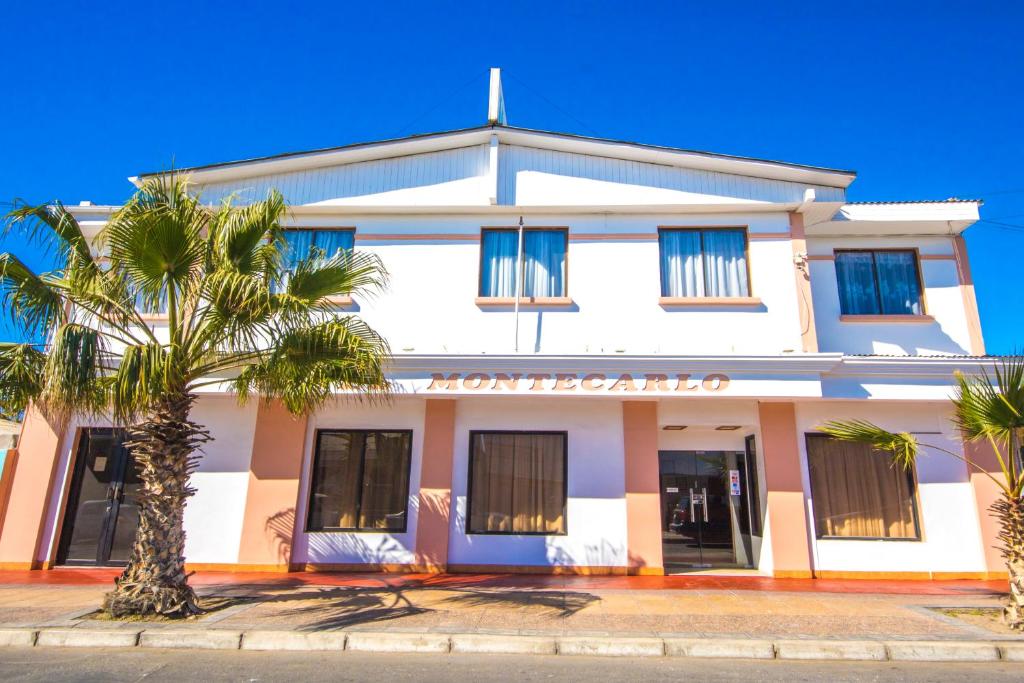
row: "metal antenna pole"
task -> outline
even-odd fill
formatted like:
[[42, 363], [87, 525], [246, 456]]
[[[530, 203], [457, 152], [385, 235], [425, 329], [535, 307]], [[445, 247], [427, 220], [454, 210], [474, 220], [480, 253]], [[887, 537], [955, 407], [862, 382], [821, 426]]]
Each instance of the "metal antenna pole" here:
[[518, 353], [519, 349], [519, 311], [523, 280], [523, 252], [524, 224], [522, 216], [520, 216], [518, 227], [518, 241], [516, 267], [516, 281], [514, 307], [514, 324], [515, 328], [514, 351]]

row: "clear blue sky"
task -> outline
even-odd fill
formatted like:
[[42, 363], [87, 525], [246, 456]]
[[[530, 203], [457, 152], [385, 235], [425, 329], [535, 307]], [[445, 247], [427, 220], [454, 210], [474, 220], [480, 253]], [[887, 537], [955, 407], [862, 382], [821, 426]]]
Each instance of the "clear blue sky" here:
[[[984, 2], [730, 3], [692, 2], [387, 3], [111, 2], [9, 3], [0, 24], [0, 73], [6, 91], [0, 111], [0, 200], [122, 202], [132, 191], [127, 176], [168, 167], [199, 164], [482, 124], [486, 116], [486, 68], [503, 67], [510, 124], [857, 170], [851, 200], [983, 198], [985, 220], [967, 232], [988, 350], [1005, 353], [1024, 346], [1019, 324], [1024, 302], [1024, 176], [1022, 3]], [[23, 245], [7, 243], [3, 247], [24, 254]]]

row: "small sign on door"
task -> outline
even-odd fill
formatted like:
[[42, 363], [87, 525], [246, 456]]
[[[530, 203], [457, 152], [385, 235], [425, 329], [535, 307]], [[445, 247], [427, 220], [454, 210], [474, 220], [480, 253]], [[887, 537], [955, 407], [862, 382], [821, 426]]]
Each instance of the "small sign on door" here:
[[741, 488], [740, 483], [739, 470], [731, 469], [733, 470], [729, 470], [730, 494], [736, 496], [741, 495]]
[[665, 491], [667, 493], [679, 493], [679, 488], [677, 487], [667, 487]]

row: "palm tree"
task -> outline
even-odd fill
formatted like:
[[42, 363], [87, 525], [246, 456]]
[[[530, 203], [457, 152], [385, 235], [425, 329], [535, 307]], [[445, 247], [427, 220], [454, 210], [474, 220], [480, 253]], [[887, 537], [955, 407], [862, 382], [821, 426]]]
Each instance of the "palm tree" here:
[[1024, 443], [1024, 358], [1014, 357], [994, 369], [994, 380], [985, 372], [969, 378], [957, 372], [955, 394], [952, 400], [954, 409], [953, 420], [965, 441], [987, 443], [992, 449], [1002, 471], [994, 474], [965, 456], [933, 445], [921, 443], [910, 433], [894, 433], [862, 420], [829, 421], [820, 429], [835, 438], [867, 444], [891, 455], [894, 465], [910, 470], [922, 447], [942, 452], [965, 462], [970, 468], [990, 478], [999, 487], [1000, 497], [989, 509], [1001, 525], [1000, 548], [1009, 572], [1009, 596], [1003, 612], [1004, 621], [1014, 629], [1024, 630], [1024, 465], [1021, 448]]
[[[287, 245], [281, 223], [286, 210], [282, 195], [272, 190], [266, 200], [243, 206], [204, 206], [182, 179], [172, 176], [146, 182], [90, 243], [75, 217], [61, 205], [30, 206], [19, 203], [6, 217], [6, 227], [54, 248], [59, 265], [54, 271], [35, 274], [11, 253], [0, 254], [0, 292], [6, 309], [28, 338], [47, 338], [46, 344], [5, 344], [0, 347], [0, 405], [7, 413], [22, 410], [29, 402], [51, 418], [64, 420], [73, 415], [105, 415], [126, 428], [141, 482], [139, 527], [127, 566], [104, 601], [104, 609], [114, 616], [151, 613], [184, 617], [201, 611], [184, 570], [183, 506], [194, 491], [188, 483], [209, 433], [189, 418], [198, 390], [206, 386], [235, 391], [240, 399], [278, 399], [295, 415], [311, 411], [340, 394], [382, 398], [389, 390], [383, 367], [389, 354], [387, 343], [357, 317], [336, 315], [333, 297], [380, 290], [388, 277], [378, 257], [346, 250], [330, 255], [313, 248], [287, 270]], [[166, 330], [147, 323], [145, 312], [166, 311]]]

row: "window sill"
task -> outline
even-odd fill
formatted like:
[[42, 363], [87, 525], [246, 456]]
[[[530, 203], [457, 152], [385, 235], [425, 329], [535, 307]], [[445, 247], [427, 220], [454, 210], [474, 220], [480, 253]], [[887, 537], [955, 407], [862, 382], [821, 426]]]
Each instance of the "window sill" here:
[[840, 322], [857, 323], [880, 323], [884, 324], [891, 323], [931, 323], [935, 322], [934, 316], [923, 314], [903, 314], [881, 315], [844, 314], [840, 316]]
[[168, 314], [151, 313], [153, 314], [139, 314], [142, 321], [149, 322], [167, 322], [169, 318]]
[[749, 307], [762, 305], [762, 300], [757, 297], [667, 297], [663, 296], [658, 299], [661, 306], [672, 307]]
[[326, 298], [326, 302], [334, 307], [347, 308], [353, 306], [354, 302], [352, 296], [330, 296]]
[[[570, 297], [519, 297], [519, 306], [562, 308], [572, 307], [574, 303]], [[478, 307], [510, 307], [515, 305], [516, 297], [476, 297], [475, 302]]]

